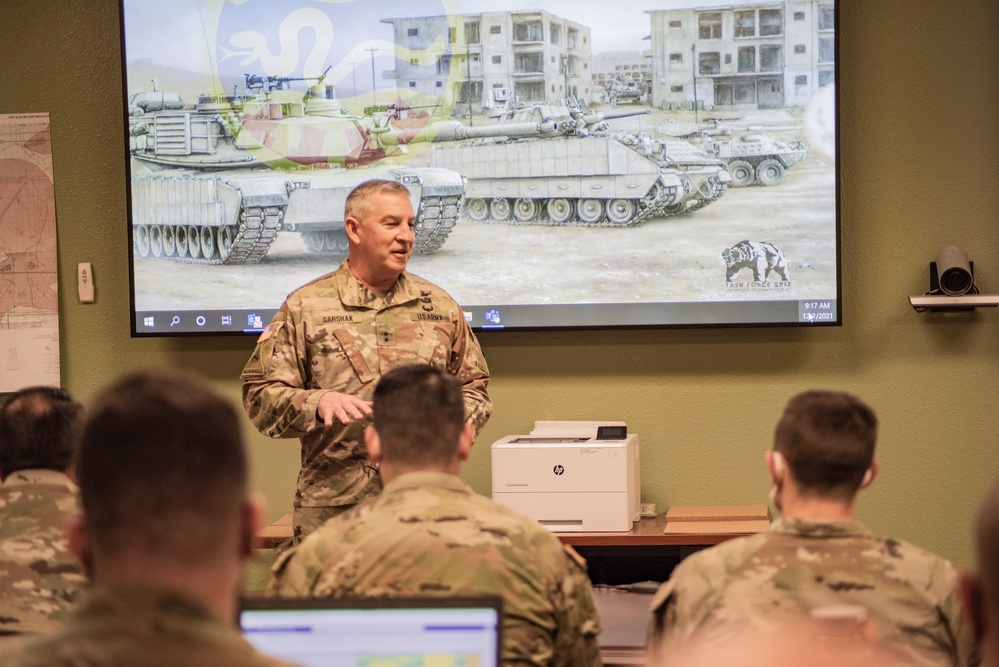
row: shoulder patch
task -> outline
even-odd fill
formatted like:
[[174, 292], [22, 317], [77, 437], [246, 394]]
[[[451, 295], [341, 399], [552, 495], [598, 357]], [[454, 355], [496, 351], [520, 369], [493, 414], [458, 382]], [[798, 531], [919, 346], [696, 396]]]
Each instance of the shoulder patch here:
[[267, 340], [273, 335], [277, 332], [284, 323], [283, 321], [277, 321], [269, 324], [263, 331], [258, 339], [257, 343], [262, 342]]
[[284, 553], [280, 554], [272, 565], [271, 568], [272, 575], [276, 575], [282, 572], [284, 568], [296, 552], [297, 550], [294, 546], [287, 549]]
[[587, 562], [571, 545], [563, 544], [563, 550], [570, 560], [576, 564], [582, 571], [587, 572]]

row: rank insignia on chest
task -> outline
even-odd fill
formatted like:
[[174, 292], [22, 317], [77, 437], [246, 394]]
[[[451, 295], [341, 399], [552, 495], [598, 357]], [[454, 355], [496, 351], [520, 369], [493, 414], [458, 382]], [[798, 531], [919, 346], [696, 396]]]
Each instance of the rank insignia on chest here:
[[391, 345], [395, 343], [397, 338], [395, 330], [388, 327], [378, 327], [376, 331], [376, 340], [379, 345]]

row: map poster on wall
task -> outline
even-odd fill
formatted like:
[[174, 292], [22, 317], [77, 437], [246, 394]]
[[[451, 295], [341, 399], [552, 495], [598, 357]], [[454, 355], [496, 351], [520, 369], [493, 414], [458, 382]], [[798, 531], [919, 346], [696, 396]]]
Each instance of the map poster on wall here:
[[30, 385], [60, 385], [60, 374], [57, 269], [57, 245], [54, 188], [49, 116], [46, 112], [0, 115], [0, 392], [11, 392]]

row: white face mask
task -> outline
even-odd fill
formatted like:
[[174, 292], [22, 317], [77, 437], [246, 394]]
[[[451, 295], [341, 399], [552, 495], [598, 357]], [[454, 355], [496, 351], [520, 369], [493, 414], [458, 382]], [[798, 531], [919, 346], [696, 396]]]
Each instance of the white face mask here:
[[[771, 486], [769, 493], [769, 503], [779, 511], [783, 511], [782, 504], [779, 497], [779, 493], [782, 487], [785, 473], [786, 465], [782, 455], [778, 451], [773, 451], [772, 456], [774, 477], [776, 478], [776, 482]], [[873, 480], [874, 471], [873, 468], [868, 468], [862, 480], [859, 488], [863, 489], [870, 485]]]

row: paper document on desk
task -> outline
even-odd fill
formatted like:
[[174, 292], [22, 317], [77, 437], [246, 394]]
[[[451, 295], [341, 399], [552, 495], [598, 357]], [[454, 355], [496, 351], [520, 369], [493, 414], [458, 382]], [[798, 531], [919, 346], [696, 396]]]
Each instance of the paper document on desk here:
[[671, 535], [704, 534], [751, 534], [765, 531], [769, 526], [769, 509], [767, 505], [731, 505], [727, 506], [673, 506], [667, 512], [664, 534]]
[[711, 534], [730, 535], [754, 534], [768, 530], [770, 523], [766, 520], [753, 520], [749, 521], [710, 521], [668, 522], [664, 530], [664, 535], [706, 535]]
[[697, 522], [712, 521], [734, 521], [769, 520], [769, 509], [767, 505], [731, 505], [709, 506], [671, 506], [666, 513], [666, 521], [693, 521]]

